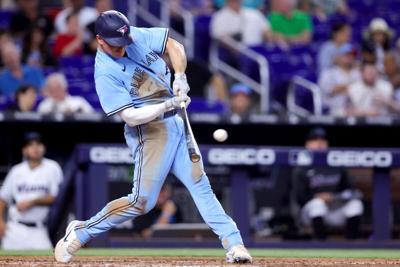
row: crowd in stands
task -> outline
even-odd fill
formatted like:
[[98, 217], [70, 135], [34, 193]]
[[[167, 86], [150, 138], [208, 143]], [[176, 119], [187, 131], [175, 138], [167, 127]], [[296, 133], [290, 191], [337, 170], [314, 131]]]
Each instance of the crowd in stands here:
[[[335, 116], [384, 116], [400, 112], [400, 39], [396, 40], [395, 24], [396, 18], [389, 8], [393, 0], [386, 0], [375, 7], [383, 9], [380, 16], [362, 13], [364, 1], [338, 0], [169, 0], [173, 20], [181, 8], [188, 10], [195, 16], [210, 16], [209, 35], [223, 44], [227, 37], [241, 43], [265, 56], [270, 62], [272, 101], [279, 100], [279, 94], [285, 99], [288, 83], [280, 83], [302, 73], [304, 77], [319, 85], [323, 101], [324, 114]], [[26, 0], [8, 1], [2, 0], [1, 5], [2, 10], [11, 10], [7, 28], [2, 29], [0, 36], [1, 53], [0, 94], [2, 101], [0, 109], [21, 110], [32, 110], [46, 113], [53, 112], [92, 112], [100, 107], [96, 99], [90, 69], [86, 78], [82, 76], [86, 71], [72, 70], [62, 63], [66, 57], [94, 57], [96, 50], [94, 22], [99, 13], [113, 8], [112, 0], [96, 0], [93, 7], [85, 5], [85, 0], [62, 1], [65, 6], [47, 8], [38, 0]], [[194, 79], [191, 85], [194, 94], [210, 100], [222, 103], [222, 112], [229, 112], [243, 118], [250, 112], [257, 112], [258, 98], [247, 85], [241, 85], [217, 72], [211, 74], [206, 61], [200, 64], [201, 72], [197, 65], [200, 61], [195, 58], [188, 66], [207, 79]], [[251, 77], [254, 73], [241, 69], [240, 56], [227, 49], [227, 62]], [[294, 59], [306, 65], [295, 71], [286, 62]], [[65, 77], [58, 73], [45, 81], [45, 76], [57, 71], [65, 73]], [[81, 80], [86, 80], [86, 88], [76, 89]], [[32, 97], [33, 107], [24, 100], [27, 96]], [[72, 95], [82, 95], [79, 99], [68, 94], [68, 86]], [[391, 13], [390, 21], [384, 16]], [[203, 42], [200, 37], [194, 42]], [[59, 87], [55, 91], [49, 87]]]

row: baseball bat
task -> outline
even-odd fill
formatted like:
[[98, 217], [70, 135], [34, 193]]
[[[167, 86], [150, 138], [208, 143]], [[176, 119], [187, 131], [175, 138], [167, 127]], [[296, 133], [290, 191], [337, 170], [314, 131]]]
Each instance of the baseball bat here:
[[181, 108], [181, 112], [184, 124], [185, 134], [188, 151], [189, 156], [191, 161], [194, 163], [198, 162], [201, 158], [198, 146], [193, 134], [188, 116], [185, 102], [181, 102], [180, 104]]

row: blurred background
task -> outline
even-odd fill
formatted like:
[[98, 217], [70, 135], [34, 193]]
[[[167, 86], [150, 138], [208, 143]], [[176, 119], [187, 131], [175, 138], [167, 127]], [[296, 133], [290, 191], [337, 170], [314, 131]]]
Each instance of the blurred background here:
[[[12, 167], [26, 157], [24, 150], [29, 142], [39, 140], [26, 138], [26, 133], [34, 131], [40, 135], [39, 143], [45, 146], [47, 158], [57, 161], [64, 173], [45, 223], [52, 240], [57, 240], [69, 220], [88, 218], [107, 202], [130, 192], [133, 168], [123, 143], [123, 125], [118, 117], [105, 117], [96, 94], [93, 75], [96, 46], [94, 23], [99, 13], [113, 8], [125, 14], [134, 27], [170, 27], [170, 36], [184, 44], [188, 58], [187, 74], [192, 102], [189, 108], [193, 130], [202, 150], [206, 169], [218, 199], [234, 218], [250, 246], [397, 247], [400, 233], [400, 181], [398, 139], [400, 132], [400, 0], [137, 0], [116, 1], [106, 0], [47, 0], [0, 0], [0, 181], [4, 180]], [[203, 222], [185, 188], [171, 175], [162, 191], [155, 210], [142, 218], [125, 224], [88, 244], [96, 246], [218, 246], [218, 242]], [[227, 129], [230, 138], [219, 144], [211, 135], [218, 128]], [[38, 222], [34, 220], [25, 222], [36, 228]], [[17, 205], [10, 200], [7, 206]]]

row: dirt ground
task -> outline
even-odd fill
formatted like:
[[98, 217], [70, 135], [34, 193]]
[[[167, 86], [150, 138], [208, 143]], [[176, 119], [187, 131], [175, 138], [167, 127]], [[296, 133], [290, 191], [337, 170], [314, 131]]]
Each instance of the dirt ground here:
[[[168, 266], [193, 266], [197, 267], [204, 266], [238, 266], [236, 265], [229, 265], [225, 263], [223, 258], [197, 257], [108, 257], [83, 257], [79, 256], [73, 259], [75, 260], [68, 264], [57, 264], [52, 257], [44, 256], [32, 257], [28, 256], [16, 257], [6, 256], [8, 257], [0, 257], [0, 266], [19, 266], [23, 267], [52, 266], [75, 266], [86, 267], [99, 266], [114, 267], [137, 266], [143, 267]], [[400, 260], [380, 259], [338, 259], [316, 258], [255, 258], [253, 264], [248, 266], [294, 267], [313, 266], [324, 267], [324, 266], [347, 267], [355, 266], [360, 267], [385, 267], [400, 266]]]

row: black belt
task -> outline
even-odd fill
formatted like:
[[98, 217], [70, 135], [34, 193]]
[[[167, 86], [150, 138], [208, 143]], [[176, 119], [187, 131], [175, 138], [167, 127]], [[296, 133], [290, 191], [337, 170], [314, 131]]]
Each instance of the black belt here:
[[36, 227], [43, 226], [46, 224], [44, 223], [28, 222], [20, 221], [16, 221], [20, 224], [22, 224], [28, 227]]

